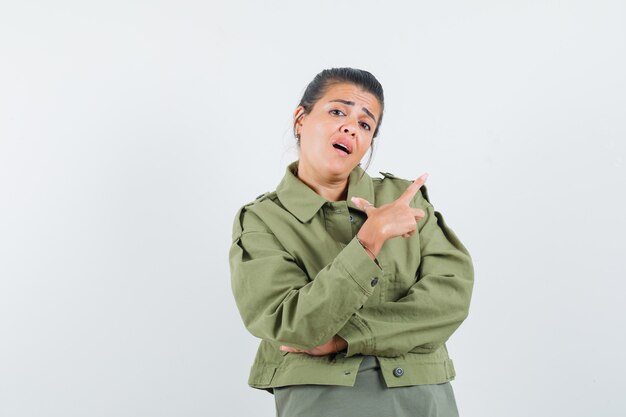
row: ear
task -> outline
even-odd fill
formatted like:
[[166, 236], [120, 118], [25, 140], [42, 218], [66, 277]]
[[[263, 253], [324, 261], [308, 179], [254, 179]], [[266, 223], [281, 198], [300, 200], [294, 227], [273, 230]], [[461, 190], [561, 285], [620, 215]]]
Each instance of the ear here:
[[297, 125], [301, 125], [302, 124], [301, 121], [302, 119], [305, 115], [305, 110], [303, 106], [298, 106], [295, 111], [294, 114], [294, 120]]
[[294, 114], [294, 122], [295, 134], [298, 139], [300, 134], [299, 128], [302, 126], [302, 120], [304, 119], [305, 115], [305, 110], [303, 106], [298, 106], [295, 111]]

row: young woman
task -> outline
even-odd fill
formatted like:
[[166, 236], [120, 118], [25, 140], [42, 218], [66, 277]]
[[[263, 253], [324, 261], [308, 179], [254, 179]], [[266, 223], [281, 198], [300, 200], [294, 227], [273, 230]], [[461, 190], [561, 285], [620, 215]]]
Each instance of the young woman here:
[[383, 178], [371, 178], [359, 165], [377, 135], [384, 111], [383, 89], [372, 73], [350, 68], [323, 70], [308, 86], [294, 114], [294, 131], [299, 147], [299, 159], [290, 164], [275, 191], [265, 194], [240, 209], [235, 218], [230, 258], [233, 293], [245, 326], [261, 342], [251, 370], [249, 386], [274, 392], [278, 416], [458, 416], [451, 381], [456, 374], [444, 343], [467, 317], [473, 285], [473, 265], [467, 250], [430, 202], [424, 185], [426, 174], [411, 182], [382, 172]]

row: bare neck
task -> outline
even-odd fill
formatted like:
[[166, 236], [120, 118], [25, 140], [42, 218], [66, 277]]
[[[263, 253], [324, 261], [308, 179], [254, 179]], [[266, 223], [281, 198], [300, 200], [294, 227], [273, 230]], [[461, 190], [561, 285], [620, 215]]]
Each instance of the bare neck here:
[[310, 188], [323, 198], [329, 201], [339, 201], [347, 199], [348, 183], [348, 178], [326, 178], [322, 177], [315, 172], [308, 171], [302, 167], [298, 167], [296, 174], [298, 178]]

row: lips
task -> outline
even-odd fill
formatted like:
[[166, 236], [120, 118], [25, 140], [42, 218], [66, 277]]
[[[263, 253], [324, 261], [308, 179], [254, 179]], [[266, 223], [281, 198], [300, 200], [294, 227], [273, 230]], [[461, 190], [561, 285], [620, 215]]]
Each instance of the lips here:
[[352, 146], [351, 144], [348, 140], [341, 138], [332, 143], [333, 147], [342, 151], [349, 155], [350, 154], [352, 153]]

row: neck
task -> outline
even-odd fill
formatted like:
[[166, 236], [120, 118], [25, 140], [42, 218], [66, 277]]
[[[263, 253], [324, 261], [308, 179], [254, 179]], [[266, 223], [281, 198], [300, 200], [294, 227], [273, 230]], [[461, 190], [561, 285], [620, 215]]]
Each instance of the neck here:
[[326, 178], [313, 171], [307, 169], [305, 165], [298, 164], [296, 175], [301, 181], [323, 198], [329, 201], [339, 201], [347, 199], [348, 183], [348, 178]]

